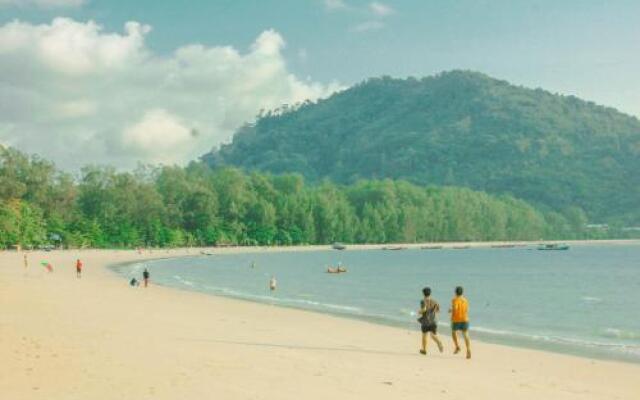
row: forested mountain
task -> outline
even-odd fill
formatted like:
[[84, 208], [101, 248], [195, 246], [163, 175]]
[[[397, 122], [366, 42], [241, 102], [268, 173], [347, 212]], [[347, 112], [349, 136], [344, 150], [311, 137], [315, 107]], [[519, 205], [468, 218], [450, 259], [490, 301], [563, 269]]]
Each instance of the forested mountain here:
[[453, 71], [422, 79], [374, 78], [320, 101], [261, 115], [255, 123], [241, 128], [230, 143], [202, 158], [212, 166], [230, 165], [275, 173], [299, 172], [312, 182], [326, 177], [338, 183], [351, 183], [363, 178], [401, 178], [418, 184], [461, 186], [496, 194], [511, 194], [546, 210], [551, 209], [564, 214], [586, 212], [589, 222], [605, 222], [621, 225], [640, 224], [640, 120], [617, 111], [572, 97], [553, 94], [543, 90], [522, 88], [475, 72]]
[[378, 243], [401, 242], [573, 238], [583, 238], [588, 234], [578, 213], [565, 217], [555, 213], [543, 213], [523, 201], [507, 196], [496, 197], [467, 189], [421, 187], [402, 181], [362, 181], [349, 186], [340, 186], [327, 181], [307, 186], [300, 175], [271, 175], [255, 173], [248, 174], [232, 168], [211, 169], [201, 163], [193, 163], [187, 167], [150, 167], [131, 172], [117, 172], [111, 168], [86, 167], [76, 179], [58, 170], [52, 163], [0, 146], [0, 249], [16, 246], [30, 247], [55, 242], [68, 246], [110, 247], [208, 245], [225, 244], [256, 245], [324, 244], [340, 241], [350, 243]]

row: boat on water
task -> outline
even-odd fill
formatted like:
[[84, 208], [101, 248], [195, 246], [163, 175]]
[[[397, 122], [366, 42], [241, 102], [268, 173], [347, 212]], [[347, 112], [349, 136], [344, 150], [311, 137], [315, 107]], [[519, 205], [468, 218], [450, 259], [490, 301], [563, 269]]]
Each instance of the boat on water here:
[[565, 244], [552, 243], [550, 244], [541, 244], [538, 246], [538, 250], [567, 250], [570, 248], [569, 245]]
[[343, 244], [338, 242], [334, 242], [336, 243], [333, 243], [332, 248], [335, 250], [345, 250], [346, 248], [347, 247]]
[[517, 246], [514, 244], [497, 244], [495, 245], [491, 245], [492, 248], [513, 248]]
[[328, 267], [326, 271], [328, 273], [346, 273], [347, 271], [347, 269], [343, 267]]
[[382, 250], [389, 250], [394, 251], [403, 250], [407, 249], [407, 247], [399, 246], [385, 246], [387, 247], [383, 247]]
[[427, 250], [434, 250], [441, 249], [444, 247], [439, 245], [435, 245], [433, 246], [421, 246], [420, 249]]

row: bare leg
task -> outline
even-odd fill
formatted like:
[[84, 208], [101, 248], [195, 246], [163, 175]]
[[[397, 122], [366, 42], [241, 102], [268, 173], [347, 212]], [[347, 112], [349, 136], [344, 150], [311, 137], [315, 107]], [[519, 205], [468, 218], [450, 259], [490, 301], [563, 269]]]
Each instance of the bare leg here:
[[437, 336], [437, 335], [432, 332], [431, 335], [432, 338], [437, 345], [440, 352], [442, 353], [443, 351], [443, 347], [442, 343]]
[[452, 330], [452, 337], [454, 344], [454, 354], [456, 354], [460, 351], [460, 347], [458, 341], [457, 334], [455, 330]]
[[469, 359], [471, 358], [470, 339], [468, 333], [468, 331], [463, 331], [463, 335], [465, 343], [466, 351], [466, 358]]
[[426, 354], [427, 348], [427, 333], [422, 333], [422, 341], [421, 343], [422, 345], [420, 353], [422, 354]]

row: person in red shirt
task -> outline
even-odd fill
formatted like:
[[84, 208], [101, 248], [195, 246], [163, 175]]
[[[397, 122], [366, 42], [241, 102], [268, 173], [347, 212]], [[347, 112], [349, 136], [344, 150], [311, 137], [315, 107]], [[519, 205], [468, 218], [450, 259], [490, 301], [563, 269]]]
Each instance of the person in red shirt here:
[[81, 274], [83, 266], [83, 264], [81, 260], [79, 259], [77, 259], [76, 264], [76, 270], [77, 278], [81, 278]]

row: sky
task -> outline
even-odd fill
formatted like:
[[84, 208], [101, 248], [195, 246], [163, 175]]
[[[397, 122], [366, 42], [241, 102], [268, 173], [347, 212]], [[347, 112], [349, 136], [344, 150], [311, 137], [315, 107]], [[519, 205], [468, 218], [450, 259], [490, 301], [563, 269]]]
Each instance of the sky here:
[[361, 0], [191, 0], [187, 2], [157, 0], [0, 0], [0, 144], [53, 160], [58, 166], [72, 171], [88, 164], [106, 164], [125, 169], [135, 167], [138, 163], [183, 164], [230, 140], [236, 128], [253, 120], [260, 110], [322, 98], [373, 76], [420, 77], [452, 69], [471, 69], [520, 85], [574, 95], [640, 117], [640, 0], [527, 0]]

